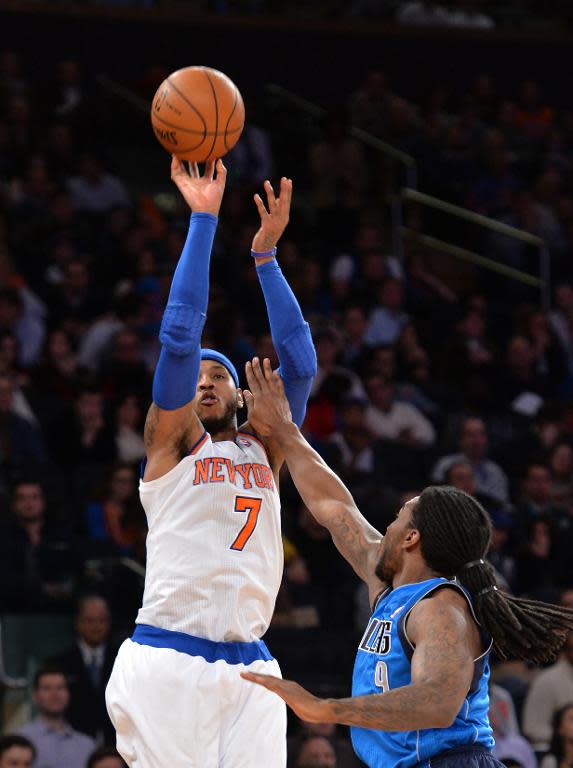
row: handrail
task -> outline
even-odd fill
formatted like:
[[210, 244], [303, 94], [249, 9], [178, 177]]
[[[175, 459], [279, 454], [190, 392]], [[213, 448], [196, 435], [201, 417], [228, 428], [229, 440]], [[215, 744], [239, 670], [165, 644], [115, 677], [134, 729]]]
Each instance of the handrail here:
[[[416, 169], [416, 161], [414, 157], [382, 140], [370, 133], [362, 129], [355, 126], [351, 126], [348, 131], [350, 135], [367, 145], [389, 156], [401, 163], [408, 168]], [[326, 109], [306, 99], [275, 83], [271, 83], [266, 86], [267, 91], [272, 94], [280, 97], [316, 118], [322, 117], [328, 113]]]
[[462, 247], [456, 246], [440, 239], [427, 235], [422, 234], [408, 227], [402, 227], [401, 232], [407, 237], [414, 240], [418, 243], [454, 256], [461, 259], [511, 278], [517, 281], [533, 287], [540, 288], [545, 285], [545, 281], [521, 270], [499, 263], [492, 259], [482, 256]]
[[148, 101], [134, 93], [133, 91], [104, 74], [95, 77], [96, 82], [106, 91], [122, 99], [131, 106], [138, 111], [146, 114], [150, 114], [151, 105]]
[[543, 247], [544, 243], [543, 239], [537, 236], [525, 231], [490, 218], [475, 212], [447, 202], [440, 199], [414, 189], [408, 188], [402, 190], [402, 198], [415, 202], [418, 202], [427, 206], [446, 213], [450, 213], [458, 217], [479, 225], [496, 232], [509, 236], [538, 247]]
[[1, 685], [8, 689], [15, 690], [21, 690], [27, 687], [28, 683], [26, 678], [14, 678], [8, 675], [5, 668], [4, 661], [3, 638], [3, 631], [2, 622], [0, 618], [0, 685]]

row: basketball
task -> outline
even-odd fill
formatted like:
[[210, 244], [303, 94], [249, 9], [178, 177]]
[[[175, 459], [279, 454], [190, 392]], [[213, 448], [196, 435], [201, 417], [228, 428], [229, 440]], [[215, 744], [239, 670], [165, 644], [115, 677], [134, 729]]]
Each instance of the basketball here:
[[222, 72], [207, 67], [191, 66], [172, 72], [158, 88], [153, 99], [151, 111], [151, 121], [155, 135], [165, 149], [183, 160], [202, 162], [224, 156], [237, 142], [243, 129], [245, 113], [243, 100], [236, 85]]

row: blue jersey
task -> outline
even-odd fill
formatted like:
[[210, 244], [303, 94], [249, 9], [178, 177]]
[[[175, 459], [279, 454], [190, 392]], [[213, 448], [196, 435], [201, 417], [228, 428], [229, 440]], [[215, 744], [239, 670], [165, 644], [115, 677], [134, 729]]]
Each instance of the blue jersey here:
[[[470, 689], [453, 724], [449, 728], [398, 732], [391, 732], [353, 727], [351, 731], [353, 746], [358, 756], [371, 768], [412, 768], [449, 749], [478, 744], [491, 749], [494, 742], [488, 718], [489, 699], [488, 694], [489, 667], [488, 658], [489, 649], [475, 662], [475, 671]], [[409, 614], [416, 604], [436, 590], [444, 587], [457, 589], [466, 597], [473, 615], [473, 610], [468, 595], [457, 582], [441, 578], [433, 578], [422, 582], [387, 589], [378, 599], [369, 623], [358, 648], [354, 669], [352, 696], [358, 696], [381, 693], [411, 684], [411, 660], [414, 649], [407, 636], [406, 623]]]

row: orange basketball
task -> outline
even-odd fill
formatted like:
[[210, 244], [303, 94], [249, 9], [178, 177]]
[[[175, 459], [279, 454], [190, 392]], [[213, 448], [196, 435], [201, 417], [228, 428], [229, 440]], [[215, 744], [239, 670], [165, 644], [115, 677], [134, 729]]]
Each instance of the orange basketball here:
[[151, 121], [155, 135], [166, 150], [184, 160], [199, 162], [222, 157], [237, 143], [243, 129], [245, 114], [243, 100], [239, 91], [232, 81], [223, 73], [207, 67], [193, 66], [178, 70], [169, 75], [159, 87], [153, 99], [151, 111]]

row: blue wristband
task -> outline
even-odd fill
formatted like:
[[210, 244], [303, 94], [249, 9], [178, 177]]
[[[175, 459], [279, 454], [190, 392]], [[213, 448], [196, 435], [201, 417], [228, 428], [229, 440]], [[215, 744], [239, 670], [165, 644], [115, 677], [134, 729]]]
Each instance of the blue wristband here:
[[276, 257], [277, 252], [277, 248], [275, 246], [272, 250], [261, 252], [257, 252], [251, 249], [251, 256], [256, 259], [261, 258]]

